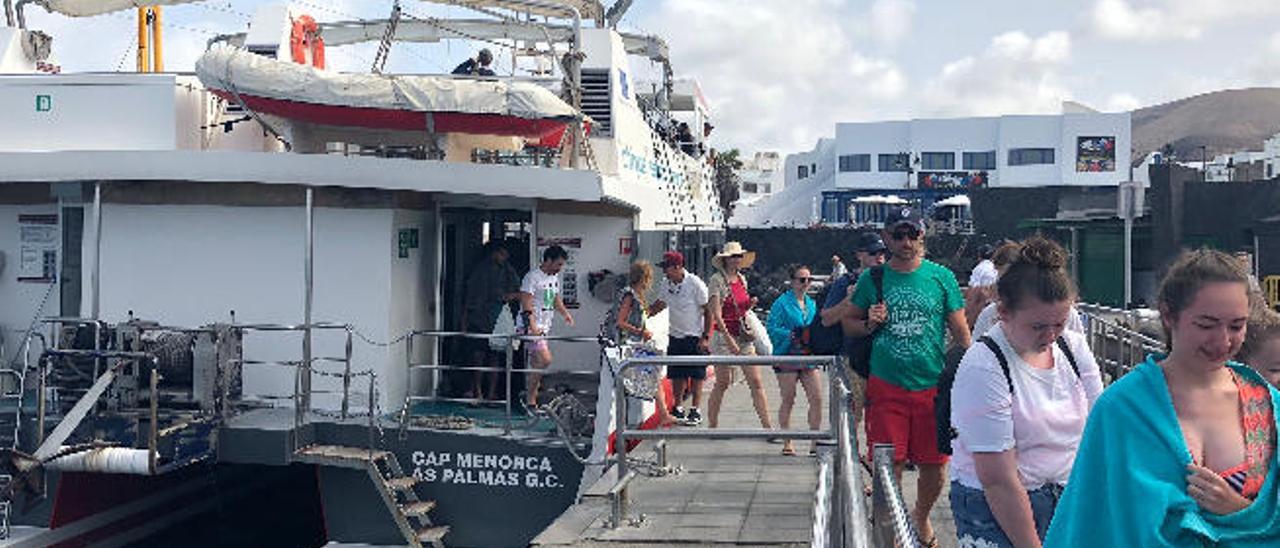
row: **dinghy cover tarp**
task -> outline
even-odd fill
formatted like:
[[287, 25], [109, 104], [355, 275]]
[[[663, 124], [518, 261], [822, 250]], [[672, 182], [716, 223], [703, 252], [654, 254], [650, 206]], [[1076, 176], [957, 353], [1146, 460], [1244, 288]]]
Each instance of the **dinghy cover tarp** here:
[[205, 86], [235, 94], [314, 104], [422, 112], [447, 112], [502, 115], [530, 119], [572, 119], [574, 114], [573, 108], [549, 90], [534, 83], [433, 76], [358, 74], [334, 73], [295, 63], [270, 58], [220, 43], [210, 49], [196, 63], [197, 76]]
[[93, 16], [147, 6], [160, 6], [184, 4], [198, 2], [204, 0], [37, 0], [37, 4], [42, 6], [50, 11], [73, 17], [84, 17]]

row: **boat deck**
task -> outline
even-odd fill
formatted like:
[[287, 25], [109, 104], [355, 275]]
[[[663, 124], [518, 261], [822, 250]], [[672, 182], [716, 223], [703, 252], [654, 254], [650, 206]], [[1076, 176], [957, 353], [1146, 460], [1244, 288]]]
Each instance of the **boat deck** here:
[[[733, 545], [806, 546], [812, 543], [813, 509], [818, 469], [816, 457], [807, 456], [809, 442], [796, 441], [797, 456], [782, 456], [780, 444], [746, 440], [721, 441], [685, 440], [668, 442], [669, 464], [683, 469], [681, 473], [663, 477], [639, 476], [630, 484], [631, 514], [645, 516], [639, 524], [628, 524], [612, 530], [606, 526], [612, 511], [607, 493], [616, 478], [607, 473], [586, 495], [532, 542], [536, 546], [616, 547], [663, 544], [695, 546]], [[725, 399], [720, 425], [726, 428], [759, 428], [745, 383], [734, 383]], [[956, 539], [946, 491], [931, 515], [942, 547], [955, 547]], [[771, 411], [776, 421], [778, 390], [773, 373], [763, 375]], [[792, 414], [792, 428], [803, 426], [807, 409], [802, 390]], [[907, 472], [903, 495], [910, 505], [915, 500], [915, 474]], [[635, 456], [649, 456], [648, 441], [632, 451]], [[820, 445], [822, 451], [834, 448]]]

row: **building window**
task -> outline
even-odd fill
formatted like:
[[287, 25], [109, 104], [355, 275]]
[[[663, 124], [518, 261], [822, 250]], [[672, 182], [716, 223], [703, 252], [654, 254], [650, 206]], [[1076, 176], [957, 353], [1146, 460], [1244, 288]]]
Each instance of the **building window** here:
[[955, 157], [954, 153], [948, 152], [923, 152], [921, 155], [921, 169], [931, 171], [943, 171], [955, 169]]
[[767, 184], [758, 184], [756, 187], [759, 193], [767, 194], [771, 193], [771, 185]]
[[883, 172], [904, 172], [908, 171], [909, 163], [908, 155], [904, 153], [898, 154], [882, 154], [878, 155], [878, 171]]
[[851, 155], [843, 155], [839, 157], [839, 172], [870, 172], [870, 154], [853, 154]]
[[815, 164], [811, 164], [810, 169], [810, 173], [816, 175], [818, 171], [816, 163]]
[[968, 170], [996, 170], [996, 151], [987, 151], [985, 152], [965, 152], [963, 155], [963, 169]]
[[1018, 148], [1009, 150], [1009, 158], [1008, 165], [1015, 166], [1055, 164], [1055, 149], [1049, 148]]
[[798, 178], [803, 179], [807, 178], [809, 174], [809, 166], [805, 165], [799, 165], [798, 168]]

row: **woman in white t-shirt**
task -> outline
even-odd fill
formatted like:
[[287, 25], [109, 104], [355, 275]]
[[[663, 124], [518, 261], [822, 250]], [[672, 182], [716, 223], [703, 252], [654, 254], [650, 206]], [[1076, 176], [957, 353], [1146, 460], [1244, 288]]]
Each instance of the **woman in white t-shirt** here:
[[1090, 408], [1103, 389], [1099, 368], [1082, 335], [1066, 330], [1077, 293], [1065, 269], [1067, 254], [1057, 243], [1036, 236], [1023, 244], [1017, 257], [998, 280], [999, 322], [969, 348], [959, 366], [952, 391], [951, 421], [958, 434], [951, 463], [951, 505], [961, 546], [1040, 547], [1070, 472]]

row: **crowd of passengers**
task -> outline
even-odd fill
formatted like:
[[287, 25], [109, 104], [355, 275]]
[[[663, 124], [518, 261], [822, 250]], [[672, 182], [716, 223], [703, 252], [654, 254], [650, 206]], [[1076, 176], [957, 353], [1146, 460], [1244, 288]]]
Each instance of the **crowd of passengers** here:
[[[926, 221], [916, 208], [905, 207], [891, 213], [881, 232], [860, 234], [852, 243], [852, 269], [834, 258], [834, 271], [819, 304], [812, 296], [813, 271], [805, 265], [790, 268], [789, 290], [771, 303], [766, 323], [758, 320], [743, 271], [754, 263], [756, 254], [731, 241], [713, 258], [714, 272], [706, 282], [686, 269], [682, 254], [670, 250], [657, 265], [636, 261], [603, 326], [606, 335], [621, 344], [652, 345], [654, 334], [647, 324], [652, 315], [668, 311], [667, 355], [840, 355], [851, 374], [854, 418], [865, 431], [867, 446], [892, 443], [897, 480], [908, 466], [918, 471], [910, 518], [925, 547], [939, 545], [929, 515], [946, 484], [960, 547], [1280, 546], [1280, 490], [1276, 478], [1277, 384], [1280, 380], [1280, 316], [1266, 307], [1245, 266], [1235, 257], [1209, 249], [1184, 252], [1167, 270], [1156, 298], [1168, 353], [1151, 355], [1104, 390], [1100, 368], [1086, 340], [1064, 248], [1040, 236], [985, 249], [963, 292], [952, 271], [925, 258]], [[519, 333], [547, 334], [556, 315], [573, 325], [560, 297], [558, 273], [567, 255], [552, 246], [519, 285], [507, 270], [488, 300], [520, 302]], [[661, 426], [702, 424], [703, 386], [709, 367], [670, 367], [666, 371], [673, 394], [656, 393]], [[816, 365], [774, 367], [780, 394], [776, 425], [788, 430], [798, 386], [806, 391], [809, 429], [822, 427], [822, 372]], [[716, 365], [706, 405], [708, 428], [718, 428], [721, 404], [737, 372], [744, 376], [761, 427], [775, 427], [759, 368]], [[544, 369], [552, 358], [545, 344], [527, 346], [529, 364]], [[537, 375], [530, 377], [529, 405], [537, 405]], [[793, 442], [779, 440], [784, 455], [796, 455]]]

